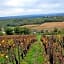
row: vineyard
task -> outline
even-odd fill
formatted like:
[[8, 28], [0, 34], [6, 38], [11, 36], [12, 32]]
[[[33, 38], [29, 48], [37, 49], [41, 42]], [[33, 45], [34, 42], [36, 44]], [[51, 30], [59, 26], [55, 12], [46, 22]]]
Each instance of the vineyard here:
[[7, 36], [0, 36], [0, 64], [64, 64], [64, 36], [62, 35], [39, 35], [41, 36], [37, 35], [9, 35]]
[[[50, 64], [64, 64], [64, 36], [58, 35], [44, 35], [46, 36], [42, 36], [41, 40], [45, 50], [46, 55], [48, 56], [48, 61], [49, 59]], [[45, 64], [45, 63], [44, 62], [44, 64]]]
[[[9, 64], [10, 63], [10, 64], [20, 64], [21, 61], [21, 59], [24, 59], [25, 56], [26, 56], [27, 52], [29, 49], [32, 43], [34, 43], [36, 41], [36, 36], [33, 35], [22, 35], [22, 36], [17, 35], [17, 36], [2, 36], [0, 37], [0, 58], [1, 58], [1, 60], [0, 60], [0, 64]], [[2, 59], [3, 59], [3, 60]], [[2, 61], [1, 60], [2, 60]]]

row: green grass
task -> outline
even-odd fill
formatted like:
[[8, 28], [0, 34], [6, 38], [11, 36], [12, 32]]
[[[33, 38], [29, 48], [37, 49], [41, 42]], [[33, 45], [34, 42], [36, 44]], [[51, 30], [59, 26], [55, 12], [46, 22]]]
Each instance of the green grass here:
[[42, 64], [44, 61], [45, 60], [43, 56], [43, 50], [40, 43], [41, 43], [40, 40], [41, 35], [38, 35], [37, 37], [38, 41], [33, 44], [32, 45], [28, 52], [26, 57], [25, 58], [21, 63], [22, 64], [23, 64], [24, 61], [24, 64]]
[[4, 57], [0, 57], [0, 63], [4, 63], [5, 62], [5, 58]]

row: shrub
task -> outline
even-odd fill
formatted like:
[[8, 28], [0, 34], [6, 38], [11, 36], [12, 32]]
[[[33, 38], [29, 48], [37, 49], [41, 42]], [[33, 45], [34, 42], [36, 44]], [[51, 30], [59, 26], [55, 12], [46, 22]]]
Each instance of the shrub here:
[[21, 28], [20, 27], [16, 27], [15, 26], [14, 31], [16, 34], [20, 34]]
[[7, 35], [13, 35], [13, 29], [8, 27], [9, 28], [5, 28], [5, 31]]
[[24, 28], [19, 27], [15, 27], [14, 30], [15, 33], [18, 34], [30, 34], [30, 29], [23, 27]]

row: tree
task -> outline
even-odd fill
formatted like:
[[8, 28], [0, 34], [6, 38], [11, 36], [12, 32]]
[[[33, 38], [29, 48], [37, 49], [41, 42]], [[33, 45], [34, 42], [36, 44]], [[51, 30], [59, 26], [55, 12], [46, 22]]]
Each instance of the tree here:
[[30, 29], [29, 29], [25, 27], [15, 27], [14, 30], [15, 33], [18, 34], [30, 34]]
[[4, 29], [6, 30], [5, 31], [7, 35], [13, 35], [13, 31], [14, 31], [12, 28], [8, 27]]
[[30, 34], [30, 29], [29, 29], [25, 27], [23, 29], [22, 27], [21, 34], [26, 34], [24, 35], [29, 34]]
[[15, 26], [14, 31], [16, 34], [20, 34], [21, 28], [20, 27], [16, 27]]

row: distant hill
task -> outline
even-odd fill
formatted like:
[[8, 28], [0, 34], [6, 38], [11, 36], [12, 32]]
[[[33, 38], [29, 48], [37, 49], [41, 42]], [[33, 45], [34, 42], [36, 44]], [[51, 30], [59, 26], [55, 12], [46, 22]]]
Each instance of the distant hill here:
[[4, 17], [0, 17], [0, 20], [4, 20], [13, 19], [18, 19], [23, 18], [21, 19], [28, 18], [37, 18], [49, 16], [64, 16], [64, 13], [53, 13], [55, 14], [51, 13], [53, 14], [43, 14], [31, 15], [27, 15], [15, 16], [10, 16]]
[[5, 27], [8, 26], [6, 27], [10, 26], [14, 27], [15, 26], [20, 26], [27, 25], [36, 24], [40, 24], [48, 22], [64, 22], [64, 13], [57, 13], [53, 14], [44, 14], [34, 15], [30, 15], [18, 16], [14, 16], [4, 17], [0, 17], [0, 27]]

